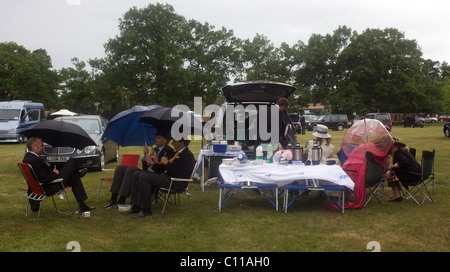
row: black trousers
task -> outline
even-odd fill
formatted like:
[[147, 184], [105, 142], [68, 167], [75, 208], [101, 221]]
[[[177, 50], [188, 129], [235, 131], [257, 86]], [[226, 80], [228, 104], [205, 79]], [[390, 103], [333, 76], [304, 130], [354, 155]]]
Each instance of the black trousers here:
[[[162, 187], [167, 188], [170, 186], [170, 176], [164, 173], [158, 174], [148, 172], [141, 175], [137, 178], [133, 179], [132, 183], [132, 187], [130, 203], [133, 205], [141, 207], [150, 209], [152, 204], [152, 196], [155, 190], [157, 190]], [[178, 189], [185, 186], [184, 182], [182, 183], [173, 183], [173, 189]]]
[[113, 178], [113, 182], [109, 191], [114, 194], [119, 194], [125, 197], [130, 197], [131, 193], [132, 181], [134, 179], [139, 179], [140, 175], [149, 172], [133, 166], [118, 165], [115, 169]]

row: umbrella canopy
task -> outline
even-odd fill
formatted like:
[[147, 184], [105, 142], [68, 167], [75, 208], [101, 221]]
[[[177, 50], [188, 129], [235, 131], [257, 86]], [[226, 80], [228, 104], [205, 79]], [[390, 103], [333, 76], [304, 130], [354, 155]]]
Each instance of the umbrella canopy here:
[[61, 116], [73, 116], [77, 115], [77, 113], [69, 111], [70, 110], [64, 109], [62, 109], [58, 111], [50, 114], [50, 115]]
[[342, 149], [347, 157], [356, 157], [361, 158], [364, 162], [365, 152], [369, 151], [378, 156], [383, 157], [387, 155], [394, 141], [392, 137], [383, 124], [379, 121], [375, 119], [364, 119], [358, 121], [347, 131], [342, 140], [341, 145]]
[[109, 121], [104, 133], [104, 137], [115, 142], [123, 147], [128, 146], [150, 146], [154, 144], [155, 139], [155, 135], [157, 132], [157, 128], [151, 124], [139, 122], [139, 117], [144, 113], [152, 109], [160, 107], [159, 105], [153, 105], [149, 106], [134, 106], [133, 108], [121, 112], [116, 115]]
[[[146, 123], [151, 124], [159, 130], [172, 130], [172, 137], [176, 139], [181, 135], [185, 140], [189, 134], [202, 135], [202, 122], [193, 115], [179, 109], [175, 108], [162, 107], [158, 107], [150, 110], [146, 112], [139, 117], [140, 121]], [[174, 135], [174, 128], [175, 132], [179, 132], [179, 135]], [[188, 131], [184, 131], [185, 126], [190, 130]], [[172, 126], [178, 124], [177, 128]], [[183, 131], [179, 131], [180, 127], [183, 130]]]
[[[342, 150], [348, 158], [342, 166], [342, 167], [347, 173], [349, 177], [353, 180], [355, 184], [354, 188], [355, 202], [351, 202], [346, 205], [345, 208], [362, 208], [364, 204], [366, 195], [365, 180], [365, 156], [368, 151], [372, 152], [376, 162], [383, 165], [385, 172], [389, 164], [389, 157], [387, 156], [394, 142], [390, 134], [382, 123], [375, 119], [362, 119], [364, 120], [357, 121], [345, 134], [341, 143]], [[336, 205], [332, 205], [331, 208], [336, 208]]]
[[28, 138], [33, 137], [37, 137], [41, 138], [44, 142], [55, 147], [65, 147], [67, 146], [79, 149], [81, 150], [87, 146], [96, 145], [93, 139], [79, 126], [75, 124], [62, 121], [47, 120], [36, 124], [22, 131], [23, 135]]

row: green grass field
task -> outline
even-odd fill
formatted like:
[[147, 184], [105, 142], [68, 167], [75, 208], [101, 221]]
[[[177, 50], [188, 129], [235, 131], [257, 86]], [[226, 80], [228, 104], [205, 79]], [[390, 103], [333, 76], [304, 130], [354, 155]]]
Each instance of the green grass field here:
[[[368, 252], [367, 244], [372, 241], [378, 242], [382, 252], [446, 252], [450, 250], [449, 229], [450, 139], [444, 138], [441, 122], [425, 128], [403, 128], [395, 125], [392, 134], [408, 145], [417, 149], [417, 157], [420, 161], [422, 150], [436, 150], [435, 174], [435, 201], [419, 206], [412, 201], [397, 203], [386, 202], [382, 204], [372, 202], [363, 209], [346, 209], [344, 215], [339, 211], [325, 209], [331, 203], [312, 194], [294, 203], [286, 214], [280, 210], [276, 212], [266, 200], [250, 191], [245, 194], [239, 193], [219, 212], [217, 208], [219, 188], [206, 188], [203, 193], [198, 182], [190, 185], [192, 212], [188, 207], [187, 199], [182, 196], [182, 208], [168, 205], [165, 215], [161, 217], [162, 202], [157, 203], [153, 208], [153, 216], [135, 220], [118, 212], [102, 209], [110, 197], [109, 185], [104, 185], [100, 201], [96, 201], [100, 172], [90, 172], [82, 179], [89, 197], [88, 204], [97, 207], [88, 219], [78, 215], [63, 215], [56, 212], [51, 200], [44, 201], [40, 219], [34, 212], [25, 217], [26, 201], [26, 184], [16, 164], [23, 159], [25, 144], [1, 144], [0, 172], [0, 252], [67, 252], [66, 246], [71, 241], [78, 241], [83, 252], [222, 252], [240, 251], [249, 252]], [[338, 151], [344, 132], [332, 131], [333, 143]], [[121, 153], [141, 153], [141, 147], [121, 148]], [[197, 157], [200, 147], [200, 142], [193, 142], [190, 148]], [[298, 138], [302, 144], [313, 137], [310, 131]], [[68, 209], [66, 200], [56, 199], [61, 209]], [[73, 194], [69, 191], [70, 202], [76, 206]], [[385, 194], [389, 196], [393, 193], [386, 187]], [[115, 164], [110, 163], [107, 168], [114, 168]]]

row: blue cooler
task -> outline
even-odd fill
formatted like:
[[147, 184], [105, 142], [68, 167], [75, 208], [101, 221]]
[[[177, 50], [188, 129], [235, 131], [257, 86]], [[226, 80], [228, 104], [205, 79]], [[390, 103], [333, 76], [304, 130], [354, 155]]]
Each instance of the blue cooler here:
[[227, 150], [227, 141], [212, 141], [213, 147], [213, 152], [226, 152]]

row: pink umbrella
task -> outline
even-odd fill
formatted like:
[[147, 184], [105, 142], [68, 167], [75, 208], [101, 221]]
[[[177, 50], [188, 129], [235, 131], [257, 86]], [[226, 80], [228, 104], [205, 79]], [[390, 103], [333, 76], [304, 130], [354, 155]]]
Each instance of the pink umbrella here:
[[[356, 122], [345, 134], [341, 143], [341, 146], [347, 157], [357, 157], [364, 161], [365, 156], [365, 152], [370, 151], [375, 155], [383, 157], [387, 155], [393, 142], [393, 138], [382, 123], [375, 119], [364, 119]], [[362, 146], [364, 148], [355, 148]]]
[[[388, 154], [394, 142], [392, 137], [385, 127], [380, 121], [373, 119], [362, 119], [364, 120], [357, 121], [345, 134], [341, 143], [341, 147], [348, 158], [342, 167], [346, 171], [349, 176], [355, 183], [354, 191], [356, 202], [347, 204], [345, 208], [362, 208], [365, 200], [365, 154], [369, 151], [373, 153], [375, 160], [379, 163], [384, 165], [386, 170], [389, 165], [389, 159]], [[334, 204], [329, 208], [336, 208]]]

